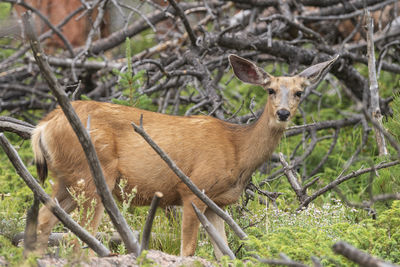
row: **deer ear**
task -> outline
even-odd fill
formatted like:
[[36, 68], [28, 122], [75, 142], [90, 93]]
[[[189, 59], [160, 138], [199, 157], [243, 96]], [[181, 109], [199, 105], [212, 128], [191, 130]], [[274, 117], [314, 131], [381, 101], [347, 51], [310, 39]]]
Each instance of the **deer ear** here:
[[258, 67], [255, 63], [233, 54], [229, 56], [229, 60], [232, 67], [235, 75], [243, 82], [257, 85], [265, 85], [269, 81], [271, 76], [262, 69]]
[[309, 82], [310, 84], [314, 84], [318, 82], [326, 72], [333, 64], [339, 57], [339, 55], [336, 55], [333, 59], [311, 66], [306, 69], [299, 74], [298, 75], [298, 76], [306, 78]]

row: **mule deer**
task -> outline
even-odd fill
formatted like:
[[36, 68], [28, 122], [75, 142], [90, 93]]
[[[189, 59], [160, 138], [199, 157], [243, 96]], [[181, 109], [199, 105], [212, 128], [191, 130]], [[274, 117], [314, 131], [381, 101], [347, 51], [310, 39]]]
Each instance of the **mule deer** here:
[[[318, 81], [323, 73], [337, 58], [312, 66], [295, 76], [287, 77], [275, 77], [267, 73], [250, 61], [231, 54], [229, 60], [235, 74], [243, 82], [263, 86], [270, 96], [264, 110], [257, 121], [250, 125], [237, 125], [206, 116], [197, 116], [183, 117], [166, 115], [129, 107], [91, 101], [76, 101], [71, 104], [82, 121], [86, 122], [90, 114], [91, 121], [90, 135], [96, 149], [108, 185], [118, 200], [122, 197], [116, 185], [120, 179], [127, 179], [128, 190], [137, 187], [137, 194], [132, 203], [134, 206], [149, 205], [155, 192], [160, 191], [164, 196], [161, 201], [161, 206], [176, 205], [183, 205], [181, 254], [186, 256], [195, 254], [199, 222], [191, 206], [191, 201], [202, 211], [215, 226], [225, 240], [224, 222], [189, 190], [176, 176], [150, 147], [131, 127], [131, 122], [138, 124], [143, 113], [143, 127], [152, 138], [175, 162], [182, 171], [219, 206], [223, 207], [237, 201], [256, 168], [268, 159], [278, 144], [289, 121], [295, 113], [305, 86]], [[52, 195], [68, 213], [77, 207], [68, 190], [78, 188], [83, 190], [87, 198], [96, 200], [94, 216], [90, 224], [91, 231], [96, 231], [103, 215], [104, 209], [94, 184], [82, 149], [75, 134], [59, 108], [46, 116], [33, 131], [32, 141], [39, 177], [43, 182], [47, 175], [47, 166], [56, 179]], [[39, 214], [38, 250], [42, 251], [46, 248], [49, 235], [57, 220], [46, 207], [42, 207]], [[221, 254], [214, 244], [217, 258]], [[87, 209], [90, 201], [84, 204], [83, 210]]]

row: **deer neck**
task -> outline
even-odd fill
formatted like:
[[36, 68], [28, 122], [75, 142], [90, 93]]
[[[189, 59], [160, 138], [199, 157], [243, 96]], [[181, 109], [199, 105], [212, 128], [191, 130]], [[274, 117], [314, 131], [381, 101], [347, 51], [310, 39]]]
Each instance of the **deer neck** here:
[[257, 121], [250, 125], [244, 127], [243, 132], [239, 141], [240, 146], [238, 150], [239, 154], [239, 163], [243, 169], [248, 169], [253, 171], [269, 158], [277, 146], [286, 128], [286, 124], [282, 123], [277, 123], [275, 117], [272, 113], [272, 111], [268, 104], [267, 104], [262, 114]]

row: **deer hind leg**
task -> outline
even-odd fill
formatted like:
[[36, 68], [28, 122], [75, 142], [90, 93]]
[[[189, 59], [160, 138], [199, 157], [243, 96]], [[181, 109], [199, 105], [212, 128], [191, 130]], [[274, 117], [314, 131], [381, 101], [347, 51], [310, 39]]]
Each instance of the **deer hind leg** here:
[[[49, 209], [44, 205], [40, 210], [38, 216], [38, 222], [37, 241], [36, 250], [40, 255], [44, 254], [48, 246], [49, 237], [54, 226], [57, 224], [58, 220]], [[73, 200], [71, 196], [66, 189], [66, 187], [58, 183], [57, 185], [53, 187], [53, 199], [56, 199], [62, 209], [63, 209], [68, 213], [75, 209], [76, 205], [75, 201]]]
[[[95, 236], [97, 232], [98, 227], [100, 223], [104, 213], [104, 207], [102, 203], [100, 198], [95, 191], [90, 191], [91, 193], [85, 191], [85, 197], [86, 201], [78, 206], [80, 217], [78, 223], [90, 233]], [[73, 242], [73, 248], [75, 253], [82, 253], [80, 244], [77, 238]]]
[[[207, 208], [204, 214], [212, 225], [215, 227], [221, 238], [222, 238], [226, 245], [228, 244], [225, 229], [224, 220], [221, 218], [213, 211], [209, 208]], [[223, 254], [218, 247], [214, 241], [210, 238], [212, 244], [214, 248], [214, 253], [217, 260], [220, 260], [223, 255]]]
[[200, 223], [194, 210], [191, 204], [193, 202], [201, 212], [204, 212], [206, 205], [200, 200], [196, 197], [192, 195], [192, 196], [183, 199], [183, 211], [182, 218], [181, 241], [181, 256], [190, 256], [194, 255], [196, 249], [197, 243], [197, 238], [199, 226]]
[[[82, 210], [80, 219], [79, 224], [86, 229], [93, 235], [95, 236], [104, 214], [104, 206], [98, 193], [92, 178], [87, 183], [83, 191], [85, 201], [78, 208]], [[113, 171], [105, 171], [103, 168], [104, 177], [106, 178], [106, 182], [111, 192], [114, 189], [116, 181], [117, 174], [114, 167]], [[75, 242], [74, 251], [80, 251], [80, 247], [77, 239]], [[93, 253], [92, 251], [89, 253]]]

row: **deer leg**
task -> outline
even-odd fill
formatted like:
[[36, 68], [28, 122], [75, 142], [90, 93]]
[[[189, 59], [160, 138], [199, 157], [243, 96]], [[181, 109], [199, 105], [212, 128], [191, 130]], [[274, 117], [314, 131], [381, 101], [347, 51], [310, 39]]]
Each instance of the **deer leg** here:
[[199, 226], [200, 223], [191, 204], [193, 202], [198, 208], [203, 213], [206, 207], [206, 205], [202, 201], [197, 198], [193, 196], [183, 200], [183, 207], [181, 237], [181, 256], [190, 256], [194, 255], [197, 244], [197, 238]]
[[[224, 220], [221, 218], [213, 211], [209, 208], [207, 208], [204, 214], [212, 225], [214, 226], [221, 237], [224, 240], [225, 244], [228, 244], [224, 225]], [[220, 260], [223, 255], [222, 253], [214, 241], [210, 238], [212, 244], [214, 248], [214, 253], [217, 260]]]
[[[43, 255], [48, 247], [48, 243], [49, 237], [54, 226], [57, 224], [58, 220], [49, 209], [45, 205], [39, 210], [38, 220], [37, 243], [36, 250], [38, 254]], [[76, 205], [75, 202], [67, 191], [65, 187], [57, 186], [53, 188], [53, 199], [56, 199], [59, 203], [60, 207], [68, 213], [75, 209]]]
[[[82, 211], [82, 215], [81, 219], [79, 223], [82, 227], [88, 230], [92, 235], [96, 235], [98, 227], [100, 223], [104, 213], [104, 207], [99, 196], [95, 192], [90, 195], [86, 197], [87, 199], [80, 208]], [[81, 253], [81, 247], [77, 238], [73, 240], [74, 253]], [[90, 251], [91, 255], [94, 252]]]
[[[84, 192], [86, 200], [80, 208], [82, 209], [82, 216], [81, 220], [79, 224], [86, 229], [93, 235], [95, 236], [104, 214], [104, 206], [99, 195], [97, 194], [97, 190], [95, 186], [93, 181], [91, 180], [86, 186], [83, 192]], [[107, 179], [106, 182], [108, 186], [110, 191], [113, 191], [116, 181], [116, 173], [107, 173], [103, 169], [104, 175]], [[75, 253], [80, 251], [80, 247], [77, 238], [74, 243], [75, 243], [74, 249]], [[93, 250], [89, 253], [93, 254]]]

